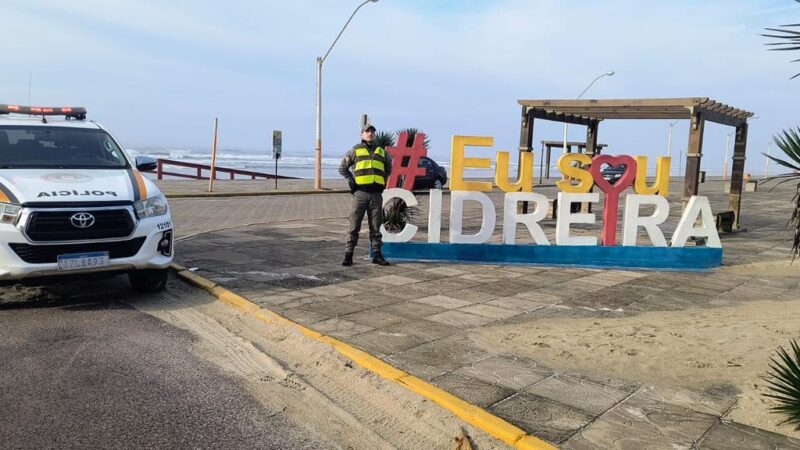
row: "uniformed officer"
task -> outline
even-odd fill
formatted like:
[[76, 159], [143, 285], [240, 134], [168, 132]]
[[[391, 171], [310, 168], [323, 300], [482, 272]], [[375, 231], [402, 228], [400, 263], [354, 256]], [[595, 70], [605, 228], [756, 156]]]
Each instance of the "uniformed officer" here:
[[361, 142], [353, 147], [344, 157], [340, 165], [339, 173], [348, 180], [353, 198], [350, 214], [349, 227], [346, 243], [345, 255], [342, 265], [347, 266], [352, 265], [354, 250], [357, 244], [364, 215], [368, 213], [369, 233], [373, 257], [372, 262], [384, 266], [390, 265], [381, 254], [382, 240], [380, 228], [383, 223], [383, 205], [382, 194], [391, 171], [391, 158], [384, 148], [374, 145], [376, 129], [372, 124], [367, 123], [361, 127]]

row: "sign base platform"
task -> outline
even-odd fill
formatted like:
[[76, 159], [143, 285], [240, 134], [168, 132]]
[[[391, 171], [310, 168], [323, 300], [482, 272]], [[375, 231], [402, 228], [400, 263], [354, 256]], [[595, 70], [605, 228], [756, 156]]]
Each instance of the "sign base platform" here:
[[548, 246], [530, 245], [417, 243], [383, 243], [382, 254], [388, 259], [396, 260], [483, 264], [554, 266], [589, 268], [622, 269], [668, 271], [707, 271], [722, 266], [722, 249], [705, 247], [684, 247], [680, 248], [658, 247]]

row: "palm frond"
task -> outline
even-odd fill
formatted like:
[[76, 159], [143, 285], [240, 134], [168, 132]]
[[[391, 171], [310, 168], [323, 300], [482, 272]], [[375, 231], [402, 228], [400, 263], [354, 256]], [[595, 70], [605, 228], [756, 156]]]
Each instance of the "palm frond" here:
[[408, 222], [410, 222], [417, 213], [417, 209], [413, 207], [408, 207], [404, 200], [398, 198], [393, 198], [387, 202], [384, 208], [384, 227], [391, 232], [399, 232], [403, 230]]
[[787, 352], [782, 346], [777, 349], [778, 358], [770, 357], [769, 371], [768, 378], [764, 378], [771, 392], [762, 395], [776, 400], [778, 404], [770, 409], [774, 412], [787, 416], [780, 424], [787, 423], [795, 426], [795, 430], [800, 430], [800, 346], [795, 339], [790, 342], [791, 352]]
[[800, 126], [796, 129], [783, 130], [783, 135], [777, 135], [773, 137], [774, 141], [781, 151], [797, 164], [796, 169], [800, 167]]
[[[398, 135], [402, 133], [408, 133], [408, 142], [410, 146], [416, 137], [417, 134], [425, 134], [423, 131], [416, 128], [404, 128], [397, 131]], [[426, 137], [423, 142], [423, 146], [426, 150], [430, 150], [430, 140]]]
[[[796, 51], [800, 50], [800, 31], [795, 29], [800, 26], [800, 24], [795, 23], [793, 24], [786, 24], [779, 27], [773, 27], [765, 28], [769, 33], [761, 35], [765, 37], [776, 40], [778, 41], [766, 45], [771, 45], [770, 51]], [[794, 79], [800, 76], [800, 72], [789, 78]], [[800, 1], [796, 0], [799, 4]]]
[[[784, 167], [791, 169], [793, 173], [780, 175], [766, 179], [765, 182], [773, 181], [777, 179], [783, 180], [772, 187], [772, 191], [778, 186], [786, 182], [793, 181], [800, 181], [800, 132], [800, 127], [793, 129], [783, 130], [781, 134], [776, 135], [772, 138], [778, 147], [789, 159], [783, 159], [764, 154], [764, 156]], [[800, 253], [800, 182], [799, 182], [796, 189], [796, 192], [792, 199], [793, 207], [792, 214], [786, 225], [787, 231], [793, 233], [793, 243], [791, 252], [793, 261]]]
[[377, 131], [375, 138], [375, 144], [380, 147], [386, 148], [388, 147], [392, 147], [396, 145], [396, 141], [394, 133], [390, 132], [382, 131]]

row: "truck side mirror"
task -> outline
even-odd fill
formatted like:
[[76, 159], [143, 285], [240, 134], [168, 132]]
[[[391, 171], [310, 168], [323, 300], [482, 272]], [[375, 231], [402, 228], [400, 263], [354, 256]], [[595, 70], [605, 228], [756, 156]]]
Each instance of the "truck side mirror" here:
[[150, 157], [146, 156], [136, 156], [135, 161], [136, 169], [142, 172], [147, 172], [156, 170], [158, 164], [156, 160]]

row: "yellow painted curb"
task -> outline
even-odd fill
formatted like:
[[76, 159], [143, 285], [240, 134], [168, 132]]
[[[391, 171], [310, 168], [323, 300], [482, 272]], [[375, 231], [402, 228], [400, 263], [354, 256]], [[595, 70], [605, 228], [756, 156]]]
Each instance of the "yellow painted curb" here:
[[198, 275], [188, 271], [175, 263], [170, 267], [182, 278], [214, 295], [222, 302], [244, 313], [251, 314], [259, 320], [266, 323], [283, 325], [296, 330], [307, 337], [330, 346], [340, 354], [366, 369], [384, 378], [397, 383], [409, 390], [441, 406], [471, 425], [517, 449], [526, 450], [553, 450], [557, 448], [542, 440], [528, 434], [523, 430], [492, 414], [418, 378], [400, 370], [369, 354], [348, 344], [310, 329], [294, 322], [270, 310], [263, 308], [236, 294]]

